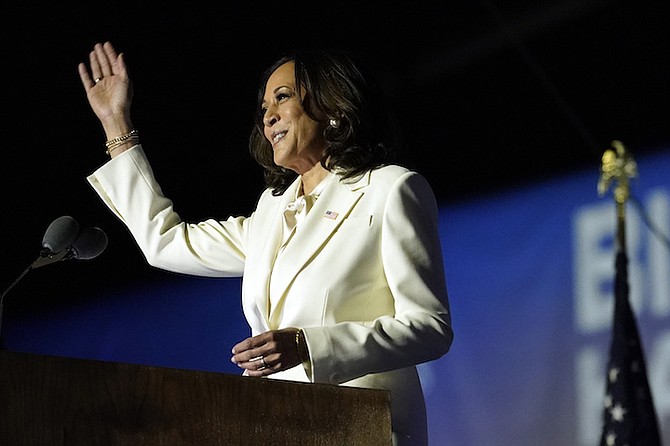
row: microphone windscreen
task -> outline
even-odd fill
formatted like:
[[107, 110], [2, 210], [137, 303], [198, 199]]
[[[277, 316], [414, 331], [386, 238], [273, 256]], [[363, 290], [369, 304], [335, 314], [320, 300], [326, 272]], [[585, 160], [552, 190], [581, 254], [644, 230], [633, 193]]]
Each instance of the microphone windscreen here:
[[80, 228], [78, 223], [73, 217], [67, 216], [61, 216], [52, 222], [48, 227], [43, 237], [42, 246], [49, 249], [53, 253], [58, 253], [72, 244], [79, 234]]
[[98, 256], [106, 249], [108, 241], [107, 234], [99, 228], [95, 227], [91, 227], [84, 230], [74, 242], [71, 247], [74, 258], [82, 260], [92, 259]]

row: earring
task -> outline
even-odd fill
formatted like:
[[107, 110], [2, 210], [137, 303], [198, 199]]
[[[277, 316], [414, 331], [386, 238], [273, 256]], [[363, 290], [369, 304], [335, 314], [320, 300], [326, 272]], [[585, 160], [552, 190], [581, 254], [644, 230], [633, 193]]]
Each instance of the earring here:
[[337, 128], [339, 125], [339, 121], [337, 119], [331, 118], [329, 121], [329, 123], [330, 127]]

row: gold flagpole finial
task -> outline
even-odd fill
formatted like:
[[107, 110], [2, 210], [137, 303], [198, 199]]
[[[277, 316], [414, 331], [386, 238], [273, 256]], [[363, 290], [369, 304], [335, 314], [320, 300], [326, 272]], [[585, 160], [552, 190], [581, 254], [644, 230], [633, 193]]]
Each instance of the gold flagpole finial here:
[[612, 148], [605, 151], [602, 157], [601, 174], [598, 184], [598, 190], [599, 196], [603, 196], [609, 188], [612, 181], [615, 180], [614, 195], [615, 199], [618, 204], [624, 204], [629, 197], [630, 192], [629, 179], [637, 177], [637, 165], [633, 158], [626, 150], [625, 146], [617, 139], [612, 142]]
[[637, 176], [637, 167], [636, 163], [620, 141], [616, 140], [612, 142], [612, 148], [605, 151], [602, 157], [601, 175], [598, 185], [598, 191], [600, 196], [604, 195], [609, 188], [611, 181], [615, 180], [614, 194], [617, 212], [617, 228], [616, 241], [620, 249], [625, 251], [626, 247], [625, 226], [625, 207], [630, 194], [629, 179]]

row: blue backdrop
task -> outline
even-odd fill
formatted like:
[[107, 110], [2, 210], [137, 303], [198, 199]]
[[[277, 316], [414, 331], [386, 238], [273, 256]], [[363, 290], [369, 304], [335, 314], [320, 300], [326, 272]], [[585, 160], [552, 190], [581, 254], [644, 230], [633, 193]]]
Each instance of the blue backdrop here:
[[[615, 211], [611, 192], [600, 198], [597, 193], [599, 173], [596, 169], [576, 172], [517, 189], [506, 189], [458, 203], [442, 203], [440, 226], [455, 333], [453, 348], [444, 358], [419, 366], [427, 400], [432, 445], [499, 445], [532, 446], [597, 445], [600, 435], [605, 366], [609, 346], [613, 300]], [[159, 281], [121, 289], [53, 309], [5, 316], [4, 343], [9, 350], [239, 374], [239, 370], [229, 362], [231, 346], [249, 334], [240, 309], [240, 280], [189, 278], [166, 273]], [[628, 207], [627, 226], [631, 295], [647, 359], [648, 373], [666, 445], [670, 442], [670, 151], [663, 148], [637, 160], [640, 177], [632, 182], [632, 199]]]

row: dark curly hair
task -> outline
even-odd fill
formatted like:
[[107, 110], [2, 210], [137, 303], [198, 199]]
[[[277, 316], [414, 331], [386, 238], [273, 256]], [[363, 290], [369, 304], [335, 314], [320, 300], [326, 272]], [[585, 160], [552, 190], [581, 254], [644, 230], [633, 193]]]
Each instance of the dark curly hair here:
[[298, 175], [293, 171], [274, 164], [272, 146], [264, 136], [262, 104], [267, 80], [278, 67], [289, 61], [294, 61], [296, 85], [299, 98], [303, 89], [305, 94], [301, 104], [308, 116], [316, 121], [335, 119], [339, 122], [336, 127], [326, 126], [323, 135], [328, 145], [321, 160], [323, 167], [330, 171], [335, 171], [343, 178], [353, 178], [367, 171], [395, 162], [397, 142], [388, 117], [388, 110], [384, 105], [379, 86], [356, 65], [349, 54], [335, 50], [308, 50], [295, 52], [279, 59], [261, 74], [254, 125], [249, 138], [249, 150], [253, 158], [263, 167], [266, 186], [272, 189], [274, 195], [281, 195]]

